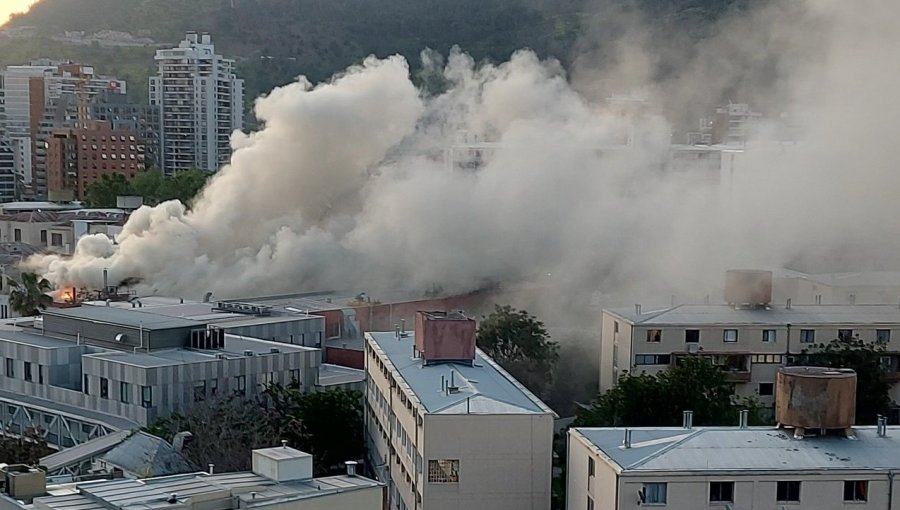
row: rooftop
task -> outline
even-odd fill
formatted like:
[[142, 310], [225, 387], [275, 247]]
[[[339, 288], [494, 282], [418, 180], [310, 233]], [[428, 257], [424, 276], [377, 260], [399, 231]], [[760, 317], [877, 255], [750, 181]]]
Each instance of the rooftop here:
[[365, 371], [332, 364], [323, 364], [319, 366], [318, 379], [318, 385], [323, 387], [350, 384], [365, 381]]
[[335, 476], [280, 483], [250, 472], [209, 475], [205, 473], [198, 473], [137, 480], [122, 480], [91, 482], [56, 489], [48, 487], [49, 496], [35, 499], [35, 507], [50, 510], [107, 510], [111, 508], [128, 508], [132, 510], [143, 510], [172, 507], [167, 501], [171, 494], [177, 494], [178, 501], [189, 508], [193, 506], [189, 499], [193, 498], [206, 504], [221, 500], [215, 508], [238, 508], [234, 496], [240, 500], [240, 508], [319, 497], [353, 490], [380, 487], [378, 482], [364, 477]]
[[887, 437], [879, 437], [875, 427], [855, 427], [855, 440], [838, 435], [793, 439], [793, 431], [763, 427], [742, 429], [733, 427], [687, 428], [631, 428], [631, 449], [623, 446], [624, 428], [570, 428], [572, 435], [580, 435], [625, 471], [736, 471], [835, 470], [900, 469], [900, 427], [888, 427]]
[[[428, 413], [437, 414], [555, 414], [548, 407], [492, 360], [478, 349], [474, 365], [448, 362], [424, 365], [421, 358], [413, 357], [414, 333], [398, 338], [391, 332], [365, 333], [370, 343], [387, 358]], [[460, 391], [450, 393], [441, 390], [442, 376], [446, 382], [452, 382]]]
[[142, 328], [147, 331], [186, 328], [205, 328], [205, 323], [176, 317], [172, 317], [149, 312], [118, 308], [118, 307], [81, 306], [63, 309], [55, 308], [44, 311], [44, 315], [71, 318], [134, 328]]
[[645, 308], [639, 315], [634, 308], [617, 308], [604, 310], [636, 325], [647, 326], [679, 326], [724, 324], [729, 325], [855, 325], [900, 324], [900, 305], [792, 305], [790, 309], [784, 306], [770, 305], [764, 308], [738, 308], [725, 304], [716, 305], [681, 305], [651, 310]]

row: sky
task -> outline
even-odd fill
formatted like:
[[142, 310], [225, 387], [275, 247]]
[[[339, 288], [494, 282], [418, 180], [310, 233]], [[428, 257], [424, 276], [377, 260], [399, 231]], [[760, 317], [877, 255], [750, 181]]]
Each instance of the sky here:
[[0, 24], [5, 24], [12, 14], [25, 11], [30, 5], [36, 2], [36, 0], [0, 0]]

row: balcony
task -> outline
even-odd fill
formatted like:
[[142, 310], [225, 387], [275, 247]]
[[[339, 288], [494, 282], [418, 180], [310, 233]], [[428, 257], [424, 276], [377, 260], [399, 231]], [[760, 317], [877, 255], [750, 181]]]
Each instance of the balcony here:
[[751, 374], [750, 371], [739, 371], [723, 370], [725, 381], [733, 383], [743, 383], [750, 382], [751, 378]]

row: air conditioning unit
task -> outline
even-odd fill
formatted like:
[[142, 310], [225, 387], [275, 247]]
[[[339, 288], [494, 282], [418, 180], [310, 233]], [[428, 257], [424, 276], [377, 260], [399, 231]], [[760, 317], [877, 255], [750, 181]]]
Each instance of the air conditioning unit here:
[[687, 345], [687, 352], [690, 353], [695, 354], [699, 352], [700, 350], [700, 345], [695, 343], [693, 343]]

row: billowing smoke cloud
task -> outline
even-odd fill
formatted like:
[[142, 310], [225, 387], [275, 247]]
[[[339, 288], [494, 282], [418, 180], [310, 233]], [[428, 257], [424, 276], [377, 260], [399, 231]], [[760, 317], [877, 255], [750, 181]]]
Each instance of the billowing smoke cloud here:
[[[900, 223], [892, 221], [900, 208], [889, 192], [900, 188], [900, 144], [891, 143], [900, 107], [893, 97], [900, 88], [900, 70], [890, 64], [900, 43], [900, 7], [893, 0], [771, 2], [718, 23], [716, 34], [668, 64], [663, 74], [648, 42], [628, 34], [620, 39], [617, 58], [598, 70], [586, 55], [569, 81], [558, 64], [522, 50], [500, 65], [478, 65], [463, 53], [453, 52], [445, 63], [428, 52], [424, 60], [450, 84], [447, 93], [425, 98], [413, 85], [403, 58], [372, 59], [315, 88], [304, 80], [275, 90], [255, 105], [264, 127], [257, 133], [235, 136], [233, 161], [218, 174], [189, 211], [176, 202], [138, 210], [114, 245], [102, 236], [83, 237], [71, 259], [48, 255], [30, 262], [55, 283], [98, 286], [105, 267], [113, 279], [143, 277], [140, 292], [196, 296], [209, 289], [219, 297], [334, 288], [424, 288], [436, 283], [448, 290], [469, 290], [489, 282], [544, 278], [591, 287], [627, 289], [635, 294], [678, 292], [687, 296], [710, 292], [726, 267], [835, 262], [860, 268], [899, 268]], [[674, 118], [703, 115], [695, 108], [702, 98], [714, 101], [729, 97], [761, 101], [774, 118], [784, 110], [805, 126], [798, 144], [754, 142], [720, 173], [666, 171]], [[483, 164], [471, 172], [446, 163], [462, 131], [479, 141]], [[647, 97], [645, 109], [621, 109], [600, 100], [624, 88]]]

